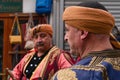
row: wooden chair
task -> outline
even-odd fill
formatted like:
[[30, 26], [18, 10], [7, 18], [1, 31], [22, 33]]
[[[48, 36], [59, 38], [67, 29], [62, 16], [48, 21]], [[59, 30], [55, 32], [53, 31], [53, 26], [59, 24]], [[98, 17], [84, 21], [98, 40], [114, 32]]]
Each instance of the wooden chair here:
[[0, 76], [4, 79], [2, 80], [6, 80], [6, 76], [5, 78], [6, 74], [4, 71], [4, 73], [0, 73]]

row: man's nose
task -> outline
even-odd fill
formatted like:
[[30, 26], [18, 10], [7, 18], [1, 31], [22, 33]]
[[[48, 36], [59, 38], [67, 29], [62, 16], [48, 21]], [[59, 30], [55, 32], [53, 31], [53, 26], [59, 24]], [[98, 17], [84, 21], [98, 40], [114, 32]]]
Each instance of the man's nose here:
[[65, 33], [64, 40], [65, 41], [67, 42], [68, 38], [66, 34]]
[[39, 35], [37, 38], [38, 41], [42, 41], [42, 39]]

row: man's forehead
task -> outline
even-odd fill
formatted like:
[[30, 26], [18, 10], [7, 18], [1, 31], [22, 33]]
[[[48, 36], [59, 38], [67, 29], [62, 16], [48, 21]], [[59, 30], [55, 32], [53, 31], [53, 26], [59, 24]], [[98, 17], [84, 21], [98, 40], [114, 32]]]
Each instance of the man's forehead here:
[[43, 34], [49, 34], [46, 32], [38, 32], [34, 35]]
[[66, 23], [65, 27], [66, 31], [67, 29], [71, 29], [78, 30], [78, 29], [70, 25], [67, 25]]
[[66, 30], [67, 29], [71, 27], [70, 25], [66, 24], [65, 25]]

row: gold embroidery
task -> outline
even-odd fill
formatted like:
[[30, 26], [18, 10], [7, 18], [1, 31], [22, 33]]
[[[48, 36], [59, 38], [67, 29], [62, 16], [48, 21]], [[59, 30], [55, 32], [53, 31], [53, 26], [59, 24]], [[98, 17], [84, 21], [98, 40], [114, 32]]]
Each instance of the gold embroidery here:
[[[57, 76], [58, 79], [61, 80], [78, 80], [76, 77], [76, 73], [73, 71], [69, 69], [62, 69], [64, 70], [60, 70]], [[64, 74], [63, 75], [63, 73], [64, 73]]]
[[76, 69], [80, 70], [78, 69], [82, 70], [91, 71], [91, 70], [96, 71], [100, 71], [101, 72], [104, 79], [105, 80], [109, 80], [107, 74], [106, 68], [102, 65], [92, 66], [94, 67], [88, 66], [76, 65], [78, 66], [73, 66], [72, 69]]
[[119, 70], [120, 70], [120, 57], [116, 57], [118, 58], [106, 58], [105, 61], [106, 62], [110, 63], [113, 67], [114, 69]]

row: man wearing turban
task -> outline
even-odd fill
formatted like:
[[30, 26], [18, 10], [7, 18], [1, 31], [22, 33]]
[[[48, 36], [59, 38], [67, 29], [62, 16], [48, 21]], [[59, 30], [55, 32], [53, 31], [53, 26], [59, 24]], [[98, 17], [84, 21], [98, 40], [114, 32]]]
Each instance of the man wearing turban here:
[[54, 73], [58, 70], [60, 69], [67, 68], [74, 64], [74, 62], [72, 58], [69, 53], [66, 52], [58, 48], [52, 44], [53, 30], [51, 25], [47, 24], [40, 24], [36, 26], [31, 29], [30, 34], [31, 34], [35, 47], [34, 45], [34, 50], [28, 54], [26, 54], [23, 58], [15, 67], [12, 72], [12, 77], [16, 79], [17, 80], [49, 80]]
[[97, 2], [92, 1], [88, 2], [84, 2], [79, 4], [79, 6], [71, 6], [66, 8], [63, 14], [63, 21], [65, 21], [66, 33], [64, 38], [68, 43], [70, 47], [70, 51], [73, 55], [80, 56], [78, 57], [82, 60], [79, 61], [73, 66], [71, 68], [63, 69], [59, 71], [55, 74], [51, 80], [119, 80], [120, 78], [120, 50], [118, 50], [120, 47], [119, 43], [117, 42], [116, 42], [115, 38], [111, 33], [112, 30], [115, 24], [115, 21], [113, 16], [107, 11], [103, 5]]

